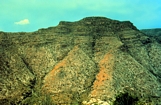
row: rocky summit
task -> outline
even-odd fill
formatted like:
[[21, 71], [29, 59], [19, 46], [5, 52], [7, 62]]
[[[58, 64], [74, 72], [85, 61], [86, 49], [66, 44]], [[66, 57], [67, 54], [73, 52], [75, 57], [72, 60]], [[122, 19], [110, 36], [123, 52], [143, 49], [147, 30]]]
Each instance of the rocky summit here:
[[55, 27], [44, 28], [34, 32], [19, 32], [15, 33], [7, 32], [0, 32], [0, 105], [66, 105], [93, 105], [91, 104], [105, 105], [161, 105], [161, 99], [161, 43], [157, 39], [150, 36], [137, 29], [130, 21], [120, 21], [102, 17], [88, 17], [75, 22], [70, 22], [62, 21]]

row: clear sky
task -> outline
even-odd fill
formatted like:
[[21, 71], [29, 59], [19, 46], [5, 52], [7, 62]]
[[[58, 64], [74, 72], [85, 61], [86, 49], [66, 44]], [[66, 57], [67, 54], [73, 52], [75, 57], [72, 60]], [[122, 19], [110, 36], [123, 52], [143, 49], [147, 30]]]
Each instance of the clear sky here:
[[102, 16], [121, 21], [128, 20], [132, 22], [138, 29], [157, 28], [161, 28], [161, 0], [0, 0], [0, 31], [11, 32], [24, 31], [29, 32], [38, 30], [40, 28], [45, 28], [58, 25], [59, 21], [76, 21], [81, 19], [85, 17], [94, 16]]

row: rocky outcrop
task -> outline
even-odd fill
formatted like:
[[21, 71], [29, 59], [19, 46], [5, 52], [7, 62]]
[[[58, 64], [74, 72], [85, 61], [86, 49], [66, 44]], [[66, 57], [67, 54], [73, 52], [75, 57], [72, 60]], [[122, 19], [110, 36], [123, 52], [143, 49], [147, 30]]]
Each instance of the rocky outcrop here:
[[160, 56], [161, 52], [161, 47], [159, 42], [148, 36], [140, 31], [129, 21], [122, 21], [113, 20], [103, 17], [88, 17], [79, 21], [73, 22], [66, 22], [64, 21], [60, 22], [58, 26], [45, 29], [40, 29], [37, 31], [29, 33], [22, 32], [18, 33], [12, 33], [0, 32], [0, 86], [0, 104], [4, 104], [8, 105], [13, 104], [44, 104], [48, 105], [52, 103], [55, 104], [90, 104], [94, 103], [103, 104], [122, 103], [118, 101], [129, 101], [128, 99], [134, 100], [133, 105], [134, 103], [141, 104], [161, 104], [161, 97], [161, 60]]

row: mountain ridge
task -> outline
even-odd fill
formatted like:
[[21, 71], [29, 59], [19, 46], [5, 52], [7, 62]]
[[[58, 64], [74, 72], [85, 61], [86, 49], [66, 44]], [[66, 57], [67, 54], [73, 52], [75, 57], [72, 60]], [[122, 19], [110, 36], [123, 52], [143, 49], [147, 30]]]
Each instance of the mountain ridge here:
[[139, 99], [132, 103], [156, 104], [161, 104], [161, 76], [160, 78], [161, 70], [161, 57], [160, 59], [161, 51], [161, 47], [159, 42], [139, 30], [129, 21], [122, 22], [103, 17], [88, 17], [75, 22], [60, 22], [58, 26], [52, 27], [45, 29], [40, 29], [37, 31], [29, 33], [24, 32], [16, 33], [9, 33], [1, 32], [0, 35], [0, 82], [1, 80], [0, 89], [0, 104], [52, 104], [86, 104], [99, 103], [110, 104], [119, 102], [118, 95], [122, 100], [128, 101], [124, 95], [128, 94], [130, 98]]

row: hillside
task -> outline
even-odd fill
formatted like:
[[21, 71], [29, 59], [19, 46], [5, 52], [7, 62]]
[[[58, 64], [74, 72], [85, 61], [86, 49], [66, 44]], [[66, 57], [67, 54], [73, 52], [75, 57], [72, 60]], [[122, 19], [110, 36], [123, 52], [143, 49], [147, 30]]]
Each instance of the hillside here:
[[142, 29], [141, 32], [142, 32], [149, 36], [149, 38], [150, 36], [152, 40], [153, 39], [157, 41], [157, 42], [161, 44], [161, 28], [157, 28], [155, 29]]
[[161, 28], [157, 28], [155, 29], [145, 29], [139, 30], [142, 32], [146, 34], [146, 35], [153, 36], [161, 36]]
[[96, 103], [108, 105], [114, 103], [114, 105], [120, 105], [117, 103], [127, 103], [131, 104], [137, 103], [138, 105], [146, 104], [150, 104], [154, 105], [161, 104], [161, 43], [140, 31], [129, 21], [120, 21], [102, 17], [87, 17], [75, 22], [71, 22], [61, 21], [58, 26], [52, 27], [45, 29], [40, 29], [37, 31], [28, 33], [24, 32], [14, 33], [0, 32], [0, 99], [0, 104], [7, 105], [13, 104], [32, 105], [50, 105], [51, 103], [60, 105], [65, 104], [81, 105], [82, 104], [89, 105], [93, 103]]

